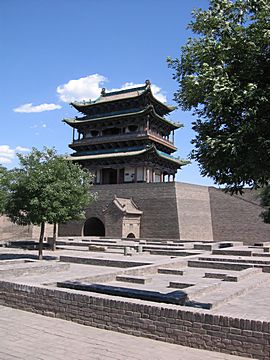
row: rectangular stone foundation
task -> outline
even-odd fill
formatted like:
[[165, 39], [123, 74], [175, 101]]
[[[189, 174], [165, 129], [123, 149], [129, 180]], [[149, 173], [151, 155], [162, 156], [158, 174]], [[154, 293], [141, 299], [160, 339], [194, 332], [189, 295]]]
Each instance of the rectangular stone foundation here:
[[41, 286], [31, 286], [0, 281], [0, 305], [23, 309], [28, 311], [72, 321], [82, 324], [125, 333], [192, 347], [221, 352], [242, 356], [251, 357], [261, 360], [268, 360], [270, 356], [270, 322], [265, 322], [208, 314], [204, 311], [197, 310], [193, 312], [184, 307], [173, 305], [158, 304], [144, 301], [133, 302], [134, 300], [123, 299], [119, 300], [113, 296], [92, 294], [90, 295], [77, 291], [45, 288]]

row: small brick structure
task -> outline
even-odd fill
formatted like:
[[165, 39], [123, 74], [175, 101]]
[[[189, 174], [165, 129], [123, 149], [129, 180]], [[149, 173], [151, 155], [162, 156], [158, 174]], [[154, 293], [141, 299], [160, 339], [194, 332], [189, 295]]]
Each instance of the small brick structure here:
[[136, 205], [132, 198], [120, 198], [115, 195], [114, 199], [110, 202], [104, 211], [104, 215], [106, 227], [106, 235], [112, 237], [116, 236], [123, 238], [140, 238], [140, 227], [141, 217], [143, 213]]

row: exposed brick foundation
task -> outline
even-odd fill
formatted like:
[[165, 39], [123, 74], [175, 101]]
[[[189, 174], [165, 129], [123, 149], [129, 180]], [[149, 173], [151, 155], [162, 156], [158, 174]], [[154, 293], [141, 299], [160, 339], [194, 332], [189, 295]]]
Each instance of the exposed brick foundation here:
[[70, 290], [50, 289], [39, 286], [31, 286], [0, 281], [0, 304], [33, 312], [76, 322], [82, 324], [125, 333], [183, 345], [187, 346], [216, 351], [254, 358], [261, 360], [268, 360], [270, 356], [270, 323], [208, 314], [198, 309], [194, 312], [190, 311], [185, 307], [161, 304], [159, 305], [131, 299], [120, 300], [106, 295], [91, 295], [80, 292], [74, 292]]

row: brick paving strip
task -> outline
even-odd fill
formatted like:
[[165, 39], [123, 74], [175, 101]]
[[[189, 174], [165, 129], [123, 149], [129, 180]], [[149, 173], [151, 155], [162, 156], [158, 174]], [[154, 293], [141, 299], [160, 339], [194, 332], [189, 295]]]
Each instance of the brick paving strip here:
[[31, 313], [16, 309], [0, 306], [0, 360], [74, 360], [142, 360], [144, 359], [151, 360], [244, 360], [248, 358], [203, 350], [195, 349], [148, 339], [95, 328], [74, 323], [59, 319], [46, 317], [38, 314]]

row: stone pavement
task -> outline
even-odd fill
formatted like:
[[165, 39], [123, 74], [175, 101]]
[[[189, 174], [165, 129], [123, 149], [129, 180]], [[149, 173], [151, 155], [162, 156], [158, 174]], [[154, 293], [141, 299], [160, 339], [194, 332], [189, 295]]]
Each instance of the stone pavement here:
[[205, 360], [244, 360], [247, 358], [242, 357], [213, 352], [185, 347], [178, 345], [161, 342], [145, 338], [141, 338], [115, 332], [85, 326], [55, 318], [51, 318], [15, 309], [0, 306], [0, 360], [102, 360]]

